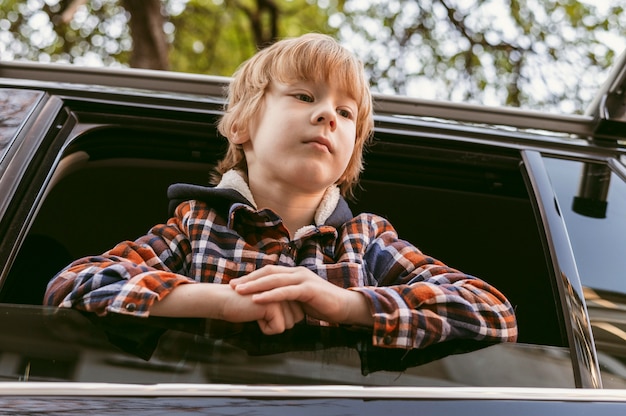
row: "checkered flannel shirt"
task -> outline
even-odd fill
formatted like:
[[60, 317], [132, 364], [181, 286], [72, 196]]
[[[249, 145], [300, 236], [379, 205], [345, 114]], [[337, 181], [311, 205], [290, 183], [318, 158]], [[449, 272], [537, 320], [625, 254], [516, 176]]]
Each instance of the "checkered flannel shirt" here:
[[470, 339], [497, 342], [514, 342], [517, 336], [516, 320], [511, 305], [499, 291], [484, 281], [462, 273], [420, 252], [416, 247], [400, 239], [389, 221], [376, 215], [363, 214], [353, 217], [343, 198], [324, 225], [312, 227], [298, 238], [291, 239], [280, 218], [270, 210], [256, 210], [238, 193], [233, 190], [177, 185], [170, 189], [170, 196], [174, 195], [174, 214], [167, 223], [153, 227], [148, 234], [132, 242], [123, 242], [104, 254], [77, 260], [62, 271], [49, 283], [44, 303], [66, 308], [74, 308], [99, 314], [115, 313], [148, 316], [151, 305], [179, 285], [200, 282], [223, 284], [266, 265], [303, 266], [335, 285], [360, 292], [368, 300], [374, 320], [372, 345], [393, 348], [422, 348], [435, 343], [455, 339]]

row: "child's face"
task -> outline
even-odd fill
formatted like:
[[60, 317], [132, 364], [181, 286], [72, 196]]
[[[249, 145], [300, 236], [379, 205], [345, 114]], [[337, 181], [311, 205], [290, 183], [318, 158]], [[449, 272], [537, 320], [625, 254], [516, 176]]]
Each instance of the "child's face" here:
[[262, 106], [257, 115], [248, 127], [248, 132], [245, 137], [240, 135], [237, 139], [243, 146], [247, 161], [249, 178], [257, 180], [272, 181], [267, 183], [288, 186], [308, 193], [321, 192], [331, 185], [337, 182], [344, 173], [354, 150], [356, 134], [357, 103], [352, 97], [332, 83], [317, 83], [306, 81], [299, 81], [291, 84], [272, 82], [265, 94]]

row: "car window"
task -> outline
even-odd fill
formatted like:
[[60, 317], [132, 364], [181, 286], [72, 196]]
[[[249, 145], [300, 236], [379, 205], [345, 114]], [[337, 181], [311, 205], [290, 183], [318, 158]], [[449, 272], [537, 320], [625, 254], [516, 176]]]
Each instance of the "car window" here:
[[26, 90], [8, 89], [0, 88], [0, 161], [2, 160], [13, 140], [26, 119], [35, 107], [38, 101], [43, 96], [42, 92]]
[[[516, 309], [520, 331], [519, 344], [493, 346], [458, 344], [439, 345], [427, 353], [372, 349], [368, 334], [313, 328], [313, 332], [289, 338], [267, 338], [245, 332], [214, 331], [221, 323], [201, 321], [199, 329], [185, 330], [173, 323], [151, 338], [152, 319], [129, 325], [103, 320], [75, 325], [86, 317], [72, 310], [53, 313], [60, 320], [44, 320], [55, 310], [40, 307], [46, 284], [55, 273], [78, 257], [102, 253], [121, 240], [138, 238], [154, 225], [167, 219], [167, 186], [175, 182], [207, 183], [209, 172], [222, 151], [221, 142], [198, 135], [215, 129], [199, 129], [194, 118], [187, 132], [184, 120], [178, 121], [176, 135], [164, 120], [161, 128], [159, 114], [145, 120], [137, 118], [130, 126], [97, 125], [80, 127], [81, 135], [62, 149], [61, 159], [0, 295], [0, 300], [15, 307], [13, 313], [30, 313], [31, 323], [21, 323], [16, 316], [11, 328], [2, 331], [19, 337], [13, 345], [8, 337], [2, 350], [11, 352], [12, 361], [3, 377], [9, 379], [132, 382], [182, 382], [393, 385], [575, 386], [572, 362], [543, 247], [541, 233], [520, 165], [520, 151], [462, 142], [417, 139], [391, 129], [377, 134], [376, 143], [367, 154], [367, 165], [357, 200], [350, 202], [354, 212], [373, 212], [389, 218], [403, 238], [415, 243], [419, 248], [455, 267], [485, 279], [505, 293]], [[89, 209], [75, 203], [77, 195], [90, 202]], [[137, 198], [140, 189], [142, 204], [127, 204]], [[106, 191], [115, 183], [115, 199]], [[19, 345], [29, 345], [28, 351], [21, 351]], [[48, 248], [42, 256], [41, 245]]]
[[518, 344], [498, 344], [490, 346], [478, 343], [454, 342], [434, 348], [410, 351], [372, 347], [367, 333], [343, 328], [297, 326], [290, 332], [273, 336], [262, 335], [255, 324], [236, 325], [218, 321], [187, 319], [111, 317], [100, 318], [75, 311], [33, 306], [0, 304], [0, 332], [0, 381], [55, 381], [153, 384], [158, 383], [199, 383], [265, 385], [325, 385], [398, 386], [500, 386], [575, 387], [568, 348]]
[[566, 224], [588, 308], [597, 349], [599, 353], [604, 384], [610, 386], [618, 380], [626, 380], [626, 295], [626, 183], [604, 163], [591, 161], [568, 160], [546, 157], [545, 162], [556, 193], [561, 211]]
[[626, 183], [602, 163], [546, 158], [545, 163], [554, 186], [571, 241], [582, 283], [590, 288], [626, 294], [626, 255]]
[[[452, 143], [407, 145], [406, 138], [388, 134], [377, 134], [377, 143], [366, 156], [367, 165], [356, 200], [350, 202], [353, 212], [371, 212], [388, 218], [403, 238], [410, 241], [426, 253], [444, 261], [451, 266], [482, 278], [502, 291], [515, 305], [520, 331], [520, 342], [557, 346], [567, 345], [542, 244], [541, 233], [519, 165], [519, 152], [502, 153], [498, 148], [489, 149]], [[100, 127], [84, 134], [64, 150], [66, 154], [53, 179], [54, 186], [48, 192], [0, 295], [0, 301], [40, 305], [47, 280], [72, 260], [106, 251], [121, 241], [135, 239], [156, 224], [166, 221], [168, 202], [166, 194], [168, 185], [178, 182], [207, 184], [210, 170], [221, 151], [218, 140], [201, 140], [179, 133], [175, 135], [135, 129], [109, 128]], [[74, 203], [76, 194], [91, 203], [89, 211]], [[36, 248], [44, 243], [54, 254], [43, 258]], [[142, 189], [142, 204], [129, 204], [125, 202], [137, 198], [137, 189]], [[510, 266], [523, 263], [535, 271], [530, 277], [523, 268]], [[114, 182], [116, 199], [101, 190], [109, 188]], [[89, 224], [89, 233], [85, 235], [82, 224]], [[33, 264], [37, 265], [38, 273], [33, 273]], [[197, 154], [208, 155], [196, 160]], [[413, 195], [422, 202], [415, 204]], [[544, 325], [536, 326], [537, 319]]]

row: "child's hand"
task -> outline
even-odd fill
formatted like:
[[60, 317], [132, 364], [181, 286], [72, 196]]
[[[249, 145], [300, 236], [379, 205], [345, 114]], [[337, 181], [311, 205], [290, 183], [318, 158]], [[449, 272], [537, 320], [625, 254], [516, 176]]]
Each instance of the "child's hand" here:
[[252, 295], [252, 300], [258, 304], [267, 304], [276, 302], [295, 301], [300, 303], [305, 313], [315, 318], [329, 322], [373, 326], [373, 318], [365, 297], [359, 293], [336, 286], [321, 278], [307, 268], [301, 267], [266, 266], [238, 279], [234, 279], [229, 283], [240, 295]]
[[243, 322], [256, 321], [263, 333], [267, 335], [278, 334], [290, 329], [298, 322], [304, 318], [304, 313], [300, 304], [292, 301], [282, 301], [262, 303], [253, 302], [251, 295], [242, 295], [231, 289], [232, 296], [229, 296], [224, 302], [220, 318], [230, 322]]
[[297, 302], [288, 300], [282, 301], [259, 303], [254, 301], [251, 295], [243, 295], [236, 292], [231, 286], [211, 283], [197, 283], [195, 284], [184, 284], [176, 287], [166, 296], [152, 305], [150, 309], [150, 315], [173, 317], [198, 317], [224, 320], [235, 323], [256, 321], [263, 333], [270, 335], [281, 333], [293, 326], [304, 318], [304, 312], [301, 305]]

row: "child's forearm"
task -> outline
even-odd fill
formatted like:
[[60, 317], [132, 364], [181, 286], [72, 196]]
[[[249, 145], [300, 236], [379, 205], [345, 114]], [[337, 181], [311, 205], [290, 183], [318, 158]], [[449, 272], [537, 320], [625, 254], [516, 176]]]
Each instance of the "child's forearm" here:
[[256, 321], [263, 332], [268, 335], [281, 333], [293, 326], [304, 318], [304, 313], [300, 305], [295, 302], [273, 302], [269, 304], [258, 304], [252, 301], [252, 296], [239, 294], [229, 285], [206, 283], [196, 283], [177, 286], [165, 297], [151, 306], [150, 313], [155, 316], [176, 317], [194, 317], [224, 320], [235, 323]]
[[347, 312], [348, 312], [347, 316], [344, 322], [338, 322], [342, 324], [363, 326], [371, 328], [374, 324], [374, 319], [370, 304], [365, 295], [355, 291], [347, 290], [348, 302]]
[[206, 283], [197, 283], [195, 284], [185, 284], [176, 287], [166, 296], [161, 300], [155, 302], [150, 308], [150, 315], [168, 317], [198, 317], [216, 319], [224, 319], [224, 305], [229, 295], [232, 295], [234, 291], [227, 285], [212, 284]]

